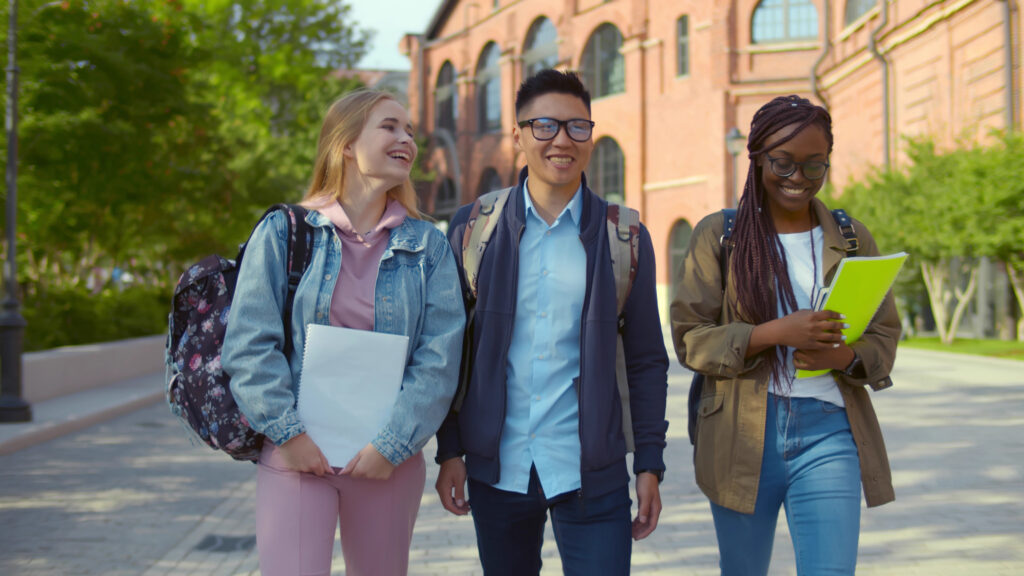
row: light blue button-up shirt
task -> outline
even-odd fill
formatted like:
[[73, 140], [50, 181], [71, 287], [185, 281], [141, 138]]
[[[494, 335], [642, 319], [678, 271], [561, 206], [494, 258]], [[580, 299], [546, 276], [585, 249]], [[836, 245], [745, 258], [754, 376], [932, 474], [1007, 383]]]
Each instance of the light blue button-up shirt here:
[[586, 287], [586, 252], [579, 237], [582, 206], [582, 190], [578, 190], [551, 227], [538, 215], [529, 195], [528, 182], [524, 185], [526, 225], [519, 247], [518, 287], [515, 318], [507, 368], [507, 407], [500, 445], [500, 480], [495, 488], [518, 493], [527, 493], [531, 466], [535, 466], [544, 494], [550, 497], [581, 488], [578, 400], [574, 382], [579, 377], [581, 319]]

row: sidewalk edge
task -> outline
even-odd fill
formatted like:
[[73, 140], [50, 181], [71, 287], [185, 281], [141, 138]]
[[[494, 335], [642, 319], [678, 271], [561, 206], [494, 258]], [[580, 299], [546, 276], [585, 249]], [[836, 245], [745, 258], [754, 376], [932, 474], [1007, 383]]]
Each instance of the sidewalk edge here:
[[0, 441], [0, 457], [69, 434], [79, 431], [88, 427], [143, 408], [162, 400], [164, 396], [164, 390], [158, 390], [123, 403], [116, 405], [76, 418], [53, 423], [10, 439], [5, 441]]

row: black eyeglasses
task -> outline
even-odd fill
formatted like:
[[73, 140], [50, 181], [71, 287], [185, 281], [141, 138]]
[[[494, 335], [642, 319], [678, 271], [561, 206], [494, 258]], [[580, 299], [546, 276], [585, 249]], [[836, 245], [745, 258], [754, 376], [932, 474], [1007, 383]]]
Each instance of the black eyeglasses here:
[[585, 142], [591, 138], [594, 122], [586, 119], [579, 119], [559, 120], [551, 118], [542, 117], [517, 122], [520, 128], [530, 125], [534, 138], [540, 141], [549, 141], [556, 137], [560, 129], [564, 126], [568, 137], [572, 140], [578, 142]]
[[776, 158], [766, 157], [770, 164], [771, 171], [777, 176], [781, 178], [787, 178], [796, 173], [797, 169], [800, 169], [804, 177], [809, 180], [818, 180], [824, 177], [830, 165], [828, 162], [814, 161], [796, 162], [791, 159], [783, 157]]

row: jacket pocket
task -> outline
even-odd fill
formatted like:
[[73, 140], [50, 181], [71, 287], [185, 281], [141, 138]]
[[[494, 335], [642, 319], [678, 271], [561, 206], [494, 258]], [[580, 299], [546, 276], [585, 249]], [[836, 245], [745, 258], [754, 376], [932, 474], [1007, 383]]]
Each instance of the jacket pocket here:
[[724, 394], [716, 394], [714, 395], [705, 396], [701, 398], [698, 414], [699, 418], [703, 419], [712, 415], [721, 410], [724, 402]]
[[[725, 456], [717, 453], [719, 439], [716, 433], [716, 428], [722, 424], [721, 420], [722, 410], [724, 403], [724, 394], [715, 394], [702, 397], [699, 405], [697, 427], [698, 432], [694, 449], [694, 461], [697, 483], [706, 493], [709, 489], [717, 491], [717, 479], [719, 475], [716, 470], [716, 458]], [[719, 418], [712, 418], [718, 413]]]

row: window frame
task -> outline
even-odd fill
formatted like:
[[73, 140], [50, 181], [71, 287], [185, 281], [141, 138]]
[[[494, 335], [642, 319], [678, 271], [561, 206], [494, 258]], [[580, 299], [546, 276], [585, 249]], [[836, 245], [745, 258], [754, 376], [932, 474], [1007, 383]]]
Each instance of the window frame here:
[[678, 17], [676, 21], [676, 77], [686, 77], [690, 76], [690, 48], [689, 21], [687, 13]]
[[[440, 219], [446, 219], [451, 217], [455, 212], [459, 205], [459, 198], [458, 187], [454, 179], [447, 175], [439, 181], [434, 203], [434, 217]], [[445, 193], [446, 188], [450, 190], [451, 197], [449, 199]]]
[[476, 95], [475, 101], [477, 109], [477, 132], [481, 134], [499, 132], [501, 131], [501, 90], [500, 49], [496, 42], [489, 40], [481, 51], [477, 64], [475, 77]]
[[[591, 182], [591, 189], [607, 201], [625, 204], [625, 158], [621, 147], [615, 139], [610, 136], [602, 136], [595, 144], [591, 163], [595, 168]], [[611, 175], [611, 171], [617, 172], [618, 195], [613, 193], [613, 197], [609, 197], [609, 192], [605, 186]], [[618, 156], [612, 158], [609, 153], [610, 149], [616, 151]], [[612, 164], [612, 171], [606, 169]], [[614, 150], [608, 147], [614, 145]]]
[[[581, 56], [580, 65], [584, 82], [590, 91], [594, 99], [625, 93], [625, 60], [620, 51], [623, 39], [621, 32], [614, 24], [606, 22], [599, 25], [588, 38]], [[613, 49], [609, 49], [604, 45], [612, 39], [607, 36], [609, 32], [614, 32], [617, 42]], [[614, 58], [604, 58], [614, 53]]]
[[[544, 16], [540, 16], [531, 23], [524, 41], [524, 50], [521, 56], [522, 62], [522, 72], [523, 78], [528, 78], [540, 70], [548, 68], [553, 68], [559, 63], [558, 52], [558, 40], [557, 29], [550, 19]], [[555, 34], [554, 38], [549, 43], [537, 45], [537, 40], [540, 32], [545, 23], [551, 27]], [[545, 64], [534, 70], [530, 69], [540, 64]], [[546, 64], [550, 59], [551, 65]]]
[[[874, 9], [879, 6], [879, 0], [847, 0], [844, 5], [844, 26], [849, 26], [855, 24], [863, 17]], [[856, 11], [851, 13], [851, 10]]]
[[[443, 129], [455, 133], [458, 119], [457, 90], [456, 73], [454, 65], [447, 59], [442, 66], [435, 81], [434, 100], [434, 123], [435, 129]], [[450, 126], [445, 122], [448, 118], [442, 114], [447, 111], [442, 109], [442, 106], [450, 106]], [[450, 75], [450, 82], [442, 86], [443, 76], [447, 71]]]
[[[804, 42], [817, 40], [820, 35], [820, 29], [821, 23], [817, 7], [812, 0], [761, 0], [755, 7], [751, 16], [750, 31], [751, 44], [759, 45]], [[808, 8], [813, 9], [814, 21], [813, 34], [803, 35], [794, 34], [794, 10]], [[759, 18], [767, 18], [769, 10], [781, 15], [781, 21], [770, 30], [774, 35], [766, 37], [758, 32]], [[778, 2], [778, 5], [765, 5], [770, 2]], [[761, 29], [768, 29], [769, 24], [765, 24]]]

